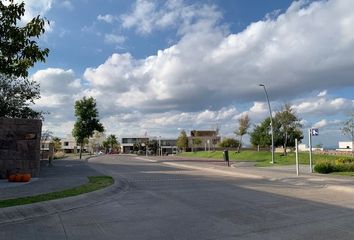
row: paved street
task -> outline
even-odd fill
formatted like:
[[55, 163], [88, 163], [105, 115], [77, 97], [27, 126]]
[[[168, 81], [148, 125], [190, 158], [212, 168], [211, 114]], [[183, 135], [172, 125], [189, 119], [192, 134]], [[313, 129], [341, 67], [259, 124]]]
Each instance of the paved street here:
[[305, 184], [296, 178], [279, 181], [260, 178], [226, 176], [208, 171], [195, 170], [148, 161], [131, 156], [122, 156], [110, 155], [90, 160], [89, 166], [100, 172], [114, 177], [121, 187], [119, 191], [107, 195], [103, 194], [96, 201], [45, 215], [0, 224], [0, 239], [130, 239], [134, 240], [145, 239], [282, 239], [354, 239], [354, 193], [329, 189], [320, 181], [309, 184]]

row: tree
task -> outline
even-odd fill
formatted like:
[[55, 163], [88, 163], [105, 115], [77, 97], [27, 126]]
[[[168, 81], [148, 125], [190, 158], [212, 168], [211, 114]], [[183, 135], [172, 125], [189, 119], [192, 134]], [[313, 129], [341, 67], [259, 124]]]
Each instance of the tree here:
[[220, 144], [219, 142], [219, 146], [225, 148], [235, 148], [239, 147], [240, 143], [239, 141], [233, 138], [224, 138]]
[[247, 134], [247, 132], [250, 126], [250, 119], [248, 115], [249, 114], [244, 114], [246, 115], [241, 116], [238, 120], [239, 127], [238, 128], [235, 132], [236, 135], [239, 136], [239, 143], [237, 152], [239, 153], [242, 145], [242, 141], [243, 135]]
[[53, 136], [52, 141], [54, 145], [54, 151], [57, 152], [61, 150], [61, 139], [58, 137], [54, 137]]
[[150, 150], [149, 151], [153, 154], [156, 155], [158, 151], [159, 147], [158, 141], [154, 139], [153, 140], [149, 140], [147, 144], [147, 148], [146, 151]]
[[263, 122], [258, 125], [255, 126], [253, 130], [250, 134], [250, 141], [253, 146], [258, 146], [256, 147], [262, 146], [260, 147], [270, 146], [271, 144], [270, 125], [270, 119], [269, 117], [265, 119], [264, 118]]
[[41, 49], [38, 45], [35, 40], [39, 38], [45, 31], [45, 23], [49, 24], [49, 21], [39, 16], [36, 17], [22, 27], [19, 23], [25, 12], [25, 6], [24, 2], [20, 3], [14, 3], [14, 0], [8, 0], [8, 5], [3, 3], [7, 1], [0, 1], [0, 73], [9, 76], [13, 76], [26, 78], [28, 75], [28, 69], [33, 66], [38, 61], [44, 62], [49, 53], [49, 49], [47, 48]]
[[84, 140], [92, 136], [95, 130], [99, 132], [103, 132], [105, 127], [100, 123], [98, 118], [99, 116], [98, 111], [96, 105], [96, 101], [93, 97], [88, 98], [84, 97], [84, 98], [75, 102], [75, 115], [77, 118], [72, 133], [75, 138], [77, 143], [80, 144], [80, 160], [82, 156], [82, 151], [84, 143]]
[[343, 124], [343, 128], [341, 129], [344, 134], [350, 137], [350, 138], [352, 142], [352, 155], [354, 155], [354, 114], [352, 114], [350, 118], [346, 120]]
[[118, 146], [118, 141], [116, 136], [112, 134], [108, 136], [104, 142], [104, 145], [107, 145], [105, 146], [107, 149], [107, 146], [112, 150]]
[[0, 117], [11, 118], [42, 118], [42, 113], [34, 110], [30, 108], [30, 104], [34, 104], [34, 100], [39, 99], [40, 97], [40, 93], [39, 84], [36, 83], [27, 79], [20, 78], [14, 77], [8, 77], [0, 73]]
[[301, 141], [303, 138], [301, 129], [300, 129], [302, 125], [301, 126], [300, 120], [296, 115], [296, 114], [289, 104], [285, 104], [282, 110], [276, 113], [275, 118], [275, 125], [278, 125], [277, 129], [278, 133], [278, 140], [279, 140], [284, 144], [282, 144], [284, 151], [284, 155], [288, 155], [286, 150], [287, 146], [294, 146], [295, 144], [295, 138], [296, 138]]
[[188, 145], [188, 138], [186, 134], [185, 130], [182, 130], [180, 133], [179, 138], [178, 136], [177, 142], [176, 144], [179, 149], [183, 149], [185, 152]]
[[[192, 144], [193, 148], [200, 145], [202, 142], [203, 141], [199, 138], [196, 138], [192, 139]], [[193, 150], [194, 152], [194, 149]]]

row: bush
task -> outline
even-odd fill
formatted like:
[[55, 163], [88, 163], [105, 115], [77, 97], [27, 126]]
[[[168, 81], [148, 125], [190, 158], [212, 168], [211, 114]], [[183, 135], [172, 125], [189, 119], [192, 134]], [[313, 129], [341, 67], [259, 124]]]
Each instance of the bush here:
[[65, 157], [65, 153], [61, 151], [57, 152], [55, 152], [54, 155], [54, 159], [60, 159]]
[[235, 139], [231, 138], [225, 138], [220, 144], [219, 142], [219, 146], [223, 148], [237, 148], [239, 145], [239, 141]]
[[335, 167], [333, 166], [335, 165], [329, 162], [320, 162], [316, 164], [314, 168], [315, 172], [321, 173], [323, 174], [327, 174], [333, 172], [334, 172]]
[[354, 160], [352, 159], [339, 159], [334, 162], [335, 163], [327, 161], [320, 162], [315, 165], [314, 169], [316, 172], [325, 174], [333, 172], [354, 172]]

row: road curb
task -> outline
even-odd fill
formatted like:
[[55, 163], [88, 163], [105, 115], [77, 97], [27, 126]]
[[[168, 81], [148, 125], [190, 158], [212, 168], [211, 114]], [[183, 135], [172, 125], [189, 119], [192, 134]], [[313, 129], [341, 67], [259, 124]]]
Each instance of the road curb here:
[[124, 191], [128, 188], [127, 183], [123, 182], [125, 181], [115, 179], [114, 184], [105, 188], [101, 189], [91, 192], [82, 194], [75, 196], [64, 198], [46, 201], [30, 204], [14, 206], [10, 207], [0, 208], [0, 224], [7, 224], [20, 221], [24, 221], [39, 217], [41, 217], [56, 214], [60, 212], [64, 212], [97, 204], [103, 201], [108, 198]]

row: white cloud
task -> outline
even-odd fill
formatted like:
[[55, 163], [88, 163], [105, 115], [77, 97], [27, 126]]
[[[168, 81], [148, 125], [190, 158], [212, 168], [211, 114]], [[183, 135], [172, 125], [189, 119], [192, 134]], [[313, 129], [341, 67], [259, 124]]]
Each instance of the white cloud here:
[[125, 42], [126, 38], [123, 36], [112, 34], [105, 34], [104, 40], [106, 43], [113, 44], [121, 44]]
[[182, 0], [169, 0], [162, 4], [158, 4], [157, 2], [146, 0], [137, 0], [131, 13], [129, 14], [123, 14], [121, 17], [123, 28], [135, 28], [138, 33], [143, 34], [148, 34], [157, 29], [163, 29], [169, 27], [178, 27], [183, 33], [188, 28], [189, 28], [202, 19], [213, 24], [219, 19], [221, 18], [221, 14], [214, 5], [201, 4], [185, 5]]
[[320, 97], [316, 98], [311, 98], [306, 100], [300, 100], [293, 106], [294, 110], [300, 114], [310, 114], [320, 116], [329, 115], [333, 115], [341, 113], [347, 113], [353, 110], [354, 108], [354, 100], [342, 98]]
[[112, 23], [117, 20], [117, 17], [113, 15], [109, 14], [105, 14], [107, 15], [98, 15], [97, 18], [98, 21], [102, 21], [108, 23]]
[[[159, 7], [152, 1], [137, 1], [135, 8], [126, 23], [126, 27], [136, 27], [140, 15], [142, 23], [139, 31], [149, 33], [157, 26], [157, 15], [161, 19], [167, 13], [177, 11], [179, 15], [193, 16], [189, 19], [197, 19], [188, 25], [180, 22], [181, 39], [174, 45], [144, 59], [135, 59], [129, 54], [114, 54], [98, 67], [85, 69], [85, 77], [96, 87], [117, 92], [115, 104], [140, 110], [158, 111], [170, 109], [181, 111], [197, 111], [211, 107], [219, 108], [228, 104], [232, 101], [240, 101], [246, 103], [250, 101], [263, 101], [264, 97], [262, 91], [258, 85], [261, 82], [265, 84], [272, 101], [291, 99], [301, 93], [312, 92], [320, 86], [325, 88], [353, 86], [354, 42], [347, 38], [347, 34], [351, 29], [348, 24], [342, 23], [350, 21], [354, 24], [354, 12], [350, 10], [354, 3], [348, 0], [315, 2], [305, 6], [297, 2], [293, 3], [285, 13], [272, 20], [268, 19], [251, 24], [241, 33], [226, 35], [223, 26], [215, 26], [220, 14], [214, 6], [198, 5], [202, 10], [195, 14], [196, 5], [187, 6], [178, 1], [165, 3], [175, 5]], [[338, 99], [329, 105], [334, 109], [347, 103]], [[301, 112], [314, 107], [311, 102], [309, 107], [304, 103], [296, 108]], [[144, 21], [152, 20], [144, 27]], [[146, 6], [144, 11], [140, 6]]]
[[333, 126], [340, 127], [338, 126], [342, 123], [341, 122], [340, 120], [331, 120], [323, 119], [319, 121], [314, 124], [313, 127], [318, 128], [322, 128], [326, 127], [327, 128]]
[[319, 97], [323, 97], [327, 95], [327, 90], [323, 90], [325, 91], [321, 91], [317, 96]]
[[29, 22], [30, 20], [38, 15], [41, 15], [42, 18], [51, 8], [53, 3], [53, 0], [16, 0], [13, 2], [19, 3], [24, 2], [25, 4], [25, 13], [23, 18], [21, 19], [25, 22]]
[[[180, 38], [175, 44], [148, 57], [140, 59], [135, 58], [129, 53], [120, 54], [114, 53], [100, 65], [87, 68], [83, 76], [87, 83], [86, 89], [82, 90], [81, 82], [71, 70], [47, 70], [42, 78], [44, 91], [54, 94], [56, 88], [65, 90], [54, 96], [44, 95], [53, 108], [60, 106], [65, 101], [60, 94], [70, 93], [65, 104], [70, 103], [72, 109], [74, 99], [83, 96], [94, 96], [98, 102], [102, 119], [110, 131], [119, 131], [119, 134], [130, 133], [140, 134], [146, 131], [152, 134], [164, 133], [176, 136], [179, 129], [208, 128], [220, 124], [224, 132], [233, 132], [237, 118], [247, 112], [254, 124], [268, 116], [268, 107], [264, 100], [264, 92], [258, 83], [265, 83], [274, 110], [274, 105], [311, 93], [316, 97], [296, 100], [293, 107], [300, 116], [320, 117], [326, 120], [315, 124], [325, 126], [329, 122], [324, 115], [344, 113], [354, 107], [353, 99], [329, 97], [326, 90], [318, 93], [318, 88], [329, 90], [354, 86], [353, 78], [354, 74], [354, 41], [352, 30], [354, 23], [354, 2], [350, 0], [333, 1], [318, 1], [304, 6], [302, 2], [294, 2], [285, 13], [269, 15], [263, 20], [251, 24], [241, 32], [229, 34], [225, 27], [217, 24], [221, 17], [221, 13], [214, 5], [198, 4], [187, 5], [181, 1], [169, 1], [159, 6], [156, 2], [139, 0], [131, 13], [121, 16], [123, 27], [135, 29], [138, 33], [148, 34], [157, 29], [174, 28], [178, 31]], [[249, 109], [236, 110], [234, 104], [247, 105]], [[120, 42], [119, 35], [113, 35], [110, 42]], [[65, 113], [59, 112], [58, 118], [64, 119]], [[318, 121], [310, 119], [302, 121], [305, 123]], [[102, 21], [108, 20], [104, 15], [100, 17]], [[48, 87], [44, 80], [49, 78]], [[57, 85], [63, 77], [62, 85]]]

